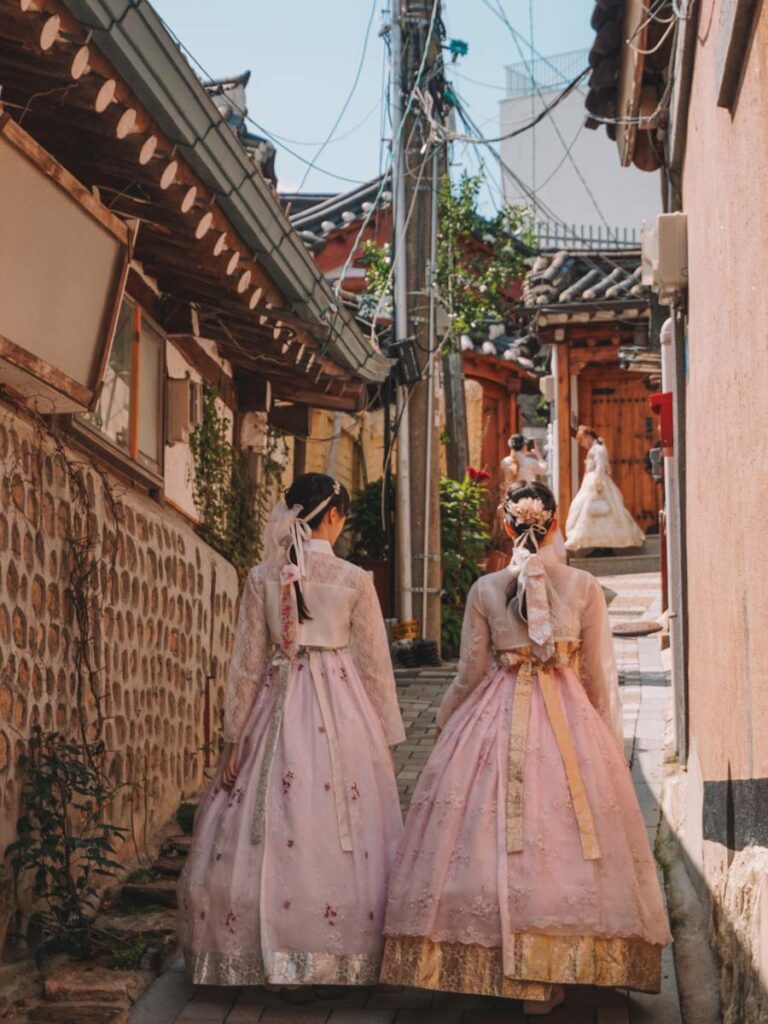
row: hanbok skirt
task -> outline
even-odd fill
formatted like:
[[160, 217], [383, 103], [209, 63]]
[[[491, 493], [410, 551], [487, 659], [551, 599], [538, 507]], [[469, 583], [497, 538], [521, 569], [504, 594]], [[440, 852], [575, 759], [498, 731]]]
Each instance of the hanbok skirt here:
[[221, 765], [198, 810], [190, 855], [179, 884], [179, 935], [191, 980], [197, 984], [229, 985], [284, 984], [370, 984], [378, 980], [387, 883], [403, 826], [390, 752], [381, 725], [351, 657], [346, 651], [304, 651], [290, 664], [273, 663], [266, 672], [240, 736], [238, 777], [231, 792], [221, 788]]
[[[671, 939], [654, 862], [628, 768], [613, 736], [591, 704], [576, 672], [568, 666], [551, 670], [546, 694], [541, 679], [528, 665], [527, 736], [517, 747], [520, 715], [513, 698], [525, 671], [496, 667], [451, 717], [416, 788], [390, 885], [385, 930], [386, 937], [382, 982], [441, 990], [539, 1000], [550, 998], [552, 984], [565, 983], [626, 987], [651, 992], [659, 990], [661, 949]], [[508, 788], [508, 776], [519, 773], [520, 793]], [[574, 802], [573, 774], [581, 779], [579, 800]]]
[[566, 526], [566, 546], [569, 552], [595, 548], [618, 548], [639, 547], [643, 545], [645, 536], [631, 514], [625, 506], [621, 492], [609, 475], [598, 476], [594, 471], [588, 471], [584, 476], [580, 489], [572, 501], [568, 514]]

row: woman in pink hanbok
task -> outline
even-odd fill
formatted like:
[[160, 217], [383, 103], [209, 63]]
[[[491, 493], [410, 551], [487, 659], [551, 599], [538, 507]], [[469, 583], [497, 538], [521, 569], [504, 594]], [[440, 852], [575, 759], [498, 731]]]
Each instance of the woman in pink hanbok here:
[[624, 755], [621, 704], [607, 611], [601, 588], [594, 576], [561, 563], [551, 543], [557, 527], [555, 498], [545, 485], [533, 483], [510, 488], [503, 505], [505, 520], [516, 545], [510, 568], [480, 578], [470, 592], [465, 613], [458, 676], [443, 697], [437, 720], [442, 732], [415, 791], [390, 884], [382, 981], [433, 989], [522, 998], [527, 1013], [546, 1013], [564, 999], [564, 984], [585, 984], [659, 991], [661, 950], [670, 936], [652, 854]]
[[273, 513], [265, 538], [266, 562], [251, 569], [244, 588], [226, 692], [224, 735], [227, 742], [218, 771], [199, 808], [189, 860], [179, 885], [179, 936], [193, 983], [236, 985], [370, 984], [378, 979], [387, 884], [402, 827], [392, 760], [388, 746], [404, 739], [385, 629], [376, 593], [367, 572], [333, 555], [332, 545], [342, 529], [349, 506], [348, 492], [330, 477], [315, 473], [299, 476]]

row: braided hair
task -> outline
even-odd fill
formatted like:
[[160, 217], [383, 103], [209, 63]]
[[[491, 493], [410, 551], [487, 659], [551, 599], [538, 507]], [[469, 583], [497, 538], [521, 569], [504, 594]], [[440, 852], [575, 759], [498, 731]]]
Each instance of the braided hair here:
[[[331, 508], [336, 508], [344, 518], [350, 513], [350, 496], [345, 486], [327, 474], [311, 472], [297, 476], [285, 494], [285, 503], [290, 509], [299, 504], [304, 512], [310, 512], [328, 498], [328, 503], [315, 515], [306, 522], [311, 529], [317, 529]], [[311, 619], [298, 580], [294, 584], [297, 600], [298, 617], [300, 623]], [[292, 544], [288, 550], [288, 559], [296, 565], [297, 557], [295, 549]]]

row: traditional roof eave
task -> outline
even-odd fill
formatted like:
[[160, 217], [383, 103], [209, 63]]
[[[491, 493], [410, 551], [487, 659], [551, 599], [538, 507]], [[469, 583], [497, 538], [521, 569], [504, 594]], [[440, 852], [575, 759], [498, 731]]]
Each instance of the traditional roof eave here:
[[392, 362], [372, 347], [316, 267], [301, 238], [286, 219], [277, 200], [223, 119], [147, 0], [63, 0], [80, 23], [93, 31], [96, 43], [205, 184], [216, 192], [218, 203], [236, 231], [301, 317], [315, 324], [318, 333], [327, 332], [327, 354], [364, 381], [383, 381]]
[[557, 325], [587, 323], [612, 323], [627, 319], [637, 319], [650, 315], [650, 302], [645, 301], [614, 301], [609, 303], [595, 304], [582, 303], [556, 304], [532, 307], [528, 307], [522, 312], [531, 316], [537, 327]]

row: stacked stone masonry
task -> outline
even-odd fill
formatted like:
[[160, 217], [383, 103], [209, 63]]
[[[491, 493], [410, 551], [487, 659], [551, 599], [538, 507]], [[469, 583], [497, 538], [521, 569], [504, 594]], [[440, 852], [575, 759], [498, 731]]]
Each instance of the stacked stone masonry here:
[[[172, 815], [182, 797], [199, 789], [220, 733], [224, 681], [234, 630], [238, 585], [235, 569], [202, 541], [180, 516], [105, 474], [102, 478], [82, 452], [65, 448], [62, 455], [46, 435], [15, 412], [0, 412], [0, 781], [0, 853], [14, 836], [22, 782], [17, 763], [33, 726], [79, 738], [78, 710], [84, 699], [90, 721], [96, 718], [96, 702], [76, 668], [78, 619], [74, 612], [71, 569], [73, 547], [84, 534], [84, 508], [89, 507], [91, 535], [98, 538], [92, 550], [91, 629], [93, 638], [87, 662], [97, 668], [93, 684], [101, 704], [107, 770], [117, 790], [109, 811], [111, 820], [131, 830], [122, 855], [126, 860]], [[79, 501], [66, 462], [84, 468], [88, 502]], [[109, 491], [118, 500], [118, 521], [110, 514]], [[0, 944], [11, 907], [0, 913]]]

